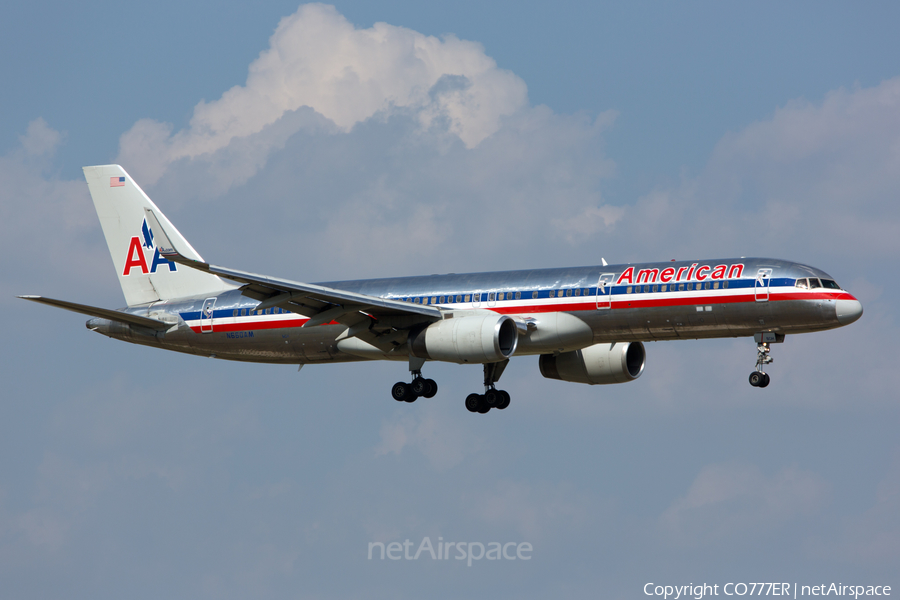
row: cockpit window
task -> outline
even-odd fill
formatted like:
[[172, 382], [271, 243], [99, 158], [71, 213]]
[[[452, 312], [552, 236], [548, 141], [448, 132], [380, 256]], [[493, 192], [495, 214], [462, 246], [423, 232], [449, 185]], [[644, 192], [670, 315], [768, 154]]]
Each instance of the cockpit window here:
[[797, 279], [795, 285], [795, 287], [804, 289], [808, 289], [808, 283], [807, 279], [803, 278], [804, 279]]
[[837, 290], [841, 289], [839, 285], [833, 280], [825, 279], [821, 279], [822, 287], [830, 289], [837, 289]]
[[818, 288], [822, 286], [821, 285], [818, 278], [809, 278], [809, 285], [810, 289]]

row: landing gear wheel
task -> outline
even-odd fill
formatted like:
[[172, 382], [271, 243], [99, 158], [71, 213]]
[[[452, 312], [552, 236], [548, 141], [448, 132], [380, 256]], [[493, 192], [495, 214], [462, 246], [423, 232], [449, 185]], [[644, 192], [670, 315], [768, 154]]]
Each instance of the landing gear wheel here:
[[764, 388], [769, 385], [770, 381], [770, 376], [764, 372], [762, 380], [758, 385], [758, 387], [763, 388]]
[[426, 389], [422, 396], [426, 398], [431, 398], [435, 396], [438, 390], [438, 386], [436, 382], [432, 379], [426, 379], [424, 380], [427, 385]]
[[424, 378], [416, 377], [410, 385], [412, 392], [417, 396], [425, 396], [425, 392], [428, 390], [428, 386], [427, 382]]
[[481, 396], [477, 412], [481, 414], [485, 414], [490, 411], [491, 407], [485, 400], [485, 396]]
[[390, 393], [395, 400], [400, 401], [413, 402], [418, 396], [411, 390], [411, 385], [401, 381], [393, 385]]
[[473, 412], [478, 412], [478, 409], [481, 403], [480, 400], [480, 394], [473, 393], [468, 395], [465, 401], [465, 405], [468, 411]]
[[502, 397], [499, 391], [495, 389], [490, 389], [483, 395], [484, 404], [489, 407], [496, 407], [501, 402]]
[[755, 371], [750, 374], [749, 378], [749, 382], [751, 386], [758, 387], [765, 387], [762, 384], [766, 377], [766, 374], [758, 371]]
[[508, 407], [510, 403], [511, 399], [509, 393], [504, 390], [499, 390], [498, 394], [499, 393], [501, 397], [500, 402], [496, 406], [497, 410], [502, 410]]

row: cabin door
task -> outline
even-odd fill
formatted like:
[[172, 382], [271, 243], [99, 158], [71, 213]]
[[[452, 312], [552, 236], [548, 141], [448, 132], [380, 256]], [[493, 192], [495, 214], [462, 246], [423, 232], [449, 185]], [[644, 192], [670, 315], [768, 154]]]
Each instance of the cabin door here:
[[766, 268], [762, 269], [759, 269], [754, 285], [755, 291], [755, 298], [757, 302], [764, 302], [769, 300], [769, 289], [770, 277], [773, 270], [770, 268]]
[[612, 301], [613, 285], [615, 274], [611, 273], [600, 274], [598, 282], [596, 295], [597, 309], [610, 309]]
[[217, 298], [207, 298], [204, 302], [201, 312], [201, 323], [200, 327], [201, 333], [211, 333], [213, 330], [213, 322], [214, 306]]

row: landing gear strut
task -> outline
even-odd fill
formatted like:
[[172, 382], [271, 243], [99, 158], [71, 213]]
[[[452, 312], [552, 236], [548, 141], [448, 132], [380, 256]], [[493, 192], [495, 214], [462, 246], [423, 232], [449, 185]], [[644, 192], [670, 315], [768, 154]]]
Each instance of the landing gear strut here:
[[471, 412], [475, 412], [483, 414], [487, 413], [492, 408], [502, 410], [508, 407], [510, 403], [510, 394], [504, 390], [497, 390], [494, 385], [499, 379], [509, 362], [508, 358], [502, 362], [484, 364], [484, 380], [485, 394], [480, 394], [474, 393], [467, 396], [465, 403], [466, 408]]
[[760, 334], [756, 334], [755, 338], [757, 342], [757, 356], [756, 369], [749, 375], [749, 383], [755, 387], [765, 388], [770, 382], [770, 376], [764, 372], [764, 366], [772, 363], [773, 359], [770, 355], [770, 342], [783, 342], [784, 336], [782, 335], [778, 338], [777, 334], [766, 332]]
[[411, 383], [407, 383], [402, 381], [393, 385], [391, 389], [391, 395], [396, 401], [414, 402], [420, 397], [431, 398], [436, 395], [438, 388], [437, 383], [432, 379], [423, 378], [421, 374], [421, 368], [425, 361], [414, 357], [410, 357], [410, 372], [413, 378]]

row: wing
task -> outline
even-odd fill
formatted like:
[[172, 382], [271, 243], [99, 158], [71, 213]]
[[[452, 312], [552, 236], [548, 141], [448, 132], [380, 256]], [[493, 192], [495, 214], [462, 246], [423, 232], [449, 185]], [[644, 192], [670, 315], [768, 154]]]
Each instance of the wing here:
[[[240, 289], [243, 295], [260, 301], [257, 310], [278, 307], [309, 317], [304, 327], [336, 322], [346, 325], [350, 329], [343, 337], [361, 336], [370, 342], [382, 347], [393, 337], [389, 333], [442, 319], [441, 309], [431, 306], [426, 306], [277, 278], [216, 266], [186, 257], [172, 243], [151, 209], [145, 209], [147, 221], [156, 235], [157, 246], [163, 258], [200, 270], [215, 274], [243, 284]], [[378, 331], [376, 335], [363, 335], [363, 331]]]

